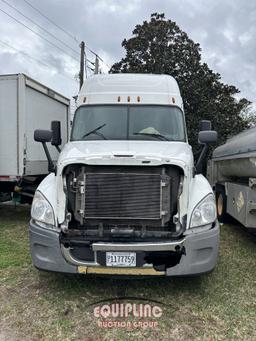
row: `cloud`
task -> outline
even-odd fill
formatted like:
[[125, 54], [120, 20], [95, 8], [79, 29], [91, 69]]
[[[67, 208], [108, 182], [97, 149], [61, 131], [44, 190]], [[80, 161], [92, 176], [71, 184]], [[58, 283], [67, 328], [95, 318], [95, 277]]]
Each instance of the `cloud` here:
[[[44, 27], [79, 53], [78, 41], [84, 40], [86, 44], [102, 56], [108, 65], [119, 60], [125, 54], [121, 45], [122, 39], [131, 37], [135, 25], [149, 19], [152, 12], [164, 12], [167, 18], [174, 20], [193, 40], [200, 43], [202, 50], [202, 59], [215, 71], [220, 73], [223, 81], [236, 86], [241, 90], [241, 95], [256, 103], [256, 65], [255, 61], [256, 49], [256, 24], [256, 5], [255, 1], [237, 0], [214, 0], [128, 0], [78, 0], [74, 1], [68, 0], [28, 0], [36, 7], [49, 17], [58, 25], [71, 33], [72, 38], [42, 17], [22, 0], [6, 0]], [[0, 13], [0, 23], [1, 35], [0, 40], [4, 40], [51, 66], [47, 68], [6, 48], [0, 48], [0, 73], [25, 72], [69, 96], [75, 95], [78, 90], [78, 85], [70, 79], [79, 71], [79, 62], [55, 48], [2, 13]], [[45, 33], [0, 2], [0, 8], [4, 9], [46, 37]], [[56, 40], [49, 36], [47, 38], [63, 48], [67, 52], [76, 58], [80, 57]], [[88, 58], [94, 62], [94, 56], [88, 52]]]

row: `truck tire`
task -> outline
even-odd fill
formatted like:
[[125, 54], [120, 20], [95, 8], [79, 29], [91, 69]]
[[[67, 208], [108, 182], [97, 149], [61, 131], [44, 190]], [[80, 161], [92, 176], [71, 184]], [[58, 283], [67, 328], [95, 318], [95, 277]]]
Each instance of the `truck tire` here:
[[215, 190], [216, 198], [217, 217], [220, 223], [227, 223], [229, 220], [229, 215], [228, 215], [226, 210], [227, 206], [227, 198], [225, 193], [225, 189], [223, 185], [216, 185], [216, 192]]

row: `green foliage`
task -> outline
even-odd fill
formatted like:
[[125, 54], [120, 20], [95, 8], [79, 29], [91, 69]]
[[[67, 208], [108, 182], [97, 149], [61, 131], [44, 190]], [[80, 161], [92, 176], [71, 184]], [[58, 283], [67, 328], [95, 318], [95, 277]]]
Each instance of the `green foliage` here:
[[[27, 236], [27, 227], [29, 219], [29, 212], [24, 212], [24, 209], [20, 206], [16, 207], [12, 205], [0, 203], [0, 273], [2, 269], [22, 266], [26, 264], [32, 262], [28, 253]], [[13, 211], [11, 216], [8, 215], [8, 211], [11, 207]], [[22, 222], [26, 219], [26, 222]]]
[[113, 65], [110, 72], [115, 73], [145, 73], [168, 74], [173, 76], [178, 82], [184, 102], [189, 139], [192, 146], [196, 149], [198, 145], [197, 141], [198, 129], [200, 120], [205, 119], [212, 120], [213, 128], [219, 132], [219, 143], [223, 143], [229, 135], [233, 135], [248, 127], [248, 121], [242, 115], [246, 110], [250, 103], [246, 98], [238, 100], [234, 96], [240, 92], [236, 87], [225, 84], [221, 82], [220, 74], [214, 72], [209, 68], [207, 64], [201, 61], [201, 53], [200, 45], [192, 41], [185, 32], [180, 29], [174, 21], [166, 20], [164, 14], [153, 13], [149, 22], [144, 21], [142, 25], [137, 25], [133, 32], [133, 37], [127, 40], [125, 38], [122, 44], [126, 51], [126, 56]]

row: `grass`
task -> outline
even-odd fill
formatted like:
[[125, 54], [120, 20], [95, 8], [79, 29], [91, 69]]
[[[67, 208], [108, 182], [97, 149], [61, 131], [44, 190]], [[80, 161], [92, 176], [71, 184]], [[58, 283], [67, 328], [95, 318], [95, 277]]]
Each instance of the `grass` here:
[[[12, 340], [79, 340], [176, 340], [256, 340], [256, 334], [255, 326], [256, 320], [256, 249], [255, 238], [247, 233], [239, 227], [226, 225], [221, 227], [221, 239], [219, 260], [216, 269], [210, 274], [194, 278], [165, 278], [159, 279], [153, 278], [132, 280], [66, 275], [52, 273], [40, 272], [32, 267], [29, 253], [28, 236], [29, 207], [23, 206], [18, 207], [2, 205], [0, 209], [0, 337]], [[102, 299], [117, 298], [121, 296], [139, 298], [136, 302], [127, 298], [122, 303], [132, 302], [138, 303], [140, 298], [160, 301], [163, 314], [156, 329], [145, 328], [127, 329], [118, 328], [112, 329], [102, 329], [97, 326], [98, 319], [93, 315], [94, 303]]]

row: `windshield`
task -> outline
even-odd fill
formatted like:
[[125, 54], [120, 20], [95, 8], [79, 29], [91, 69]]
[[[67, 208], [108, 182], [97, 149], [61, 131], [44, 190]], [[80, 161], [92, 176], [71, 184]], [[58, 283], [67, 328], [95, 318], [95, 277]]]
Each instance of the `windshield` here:
[[75, 114], [72, 131], [71, 141], [82, 140], [155, 140], [185, 141], [185, 133], [183, 115], [182, 111], [178, 108], [173, 106], [149, 105], [100, 105], [89, 105], [78, 108]]

